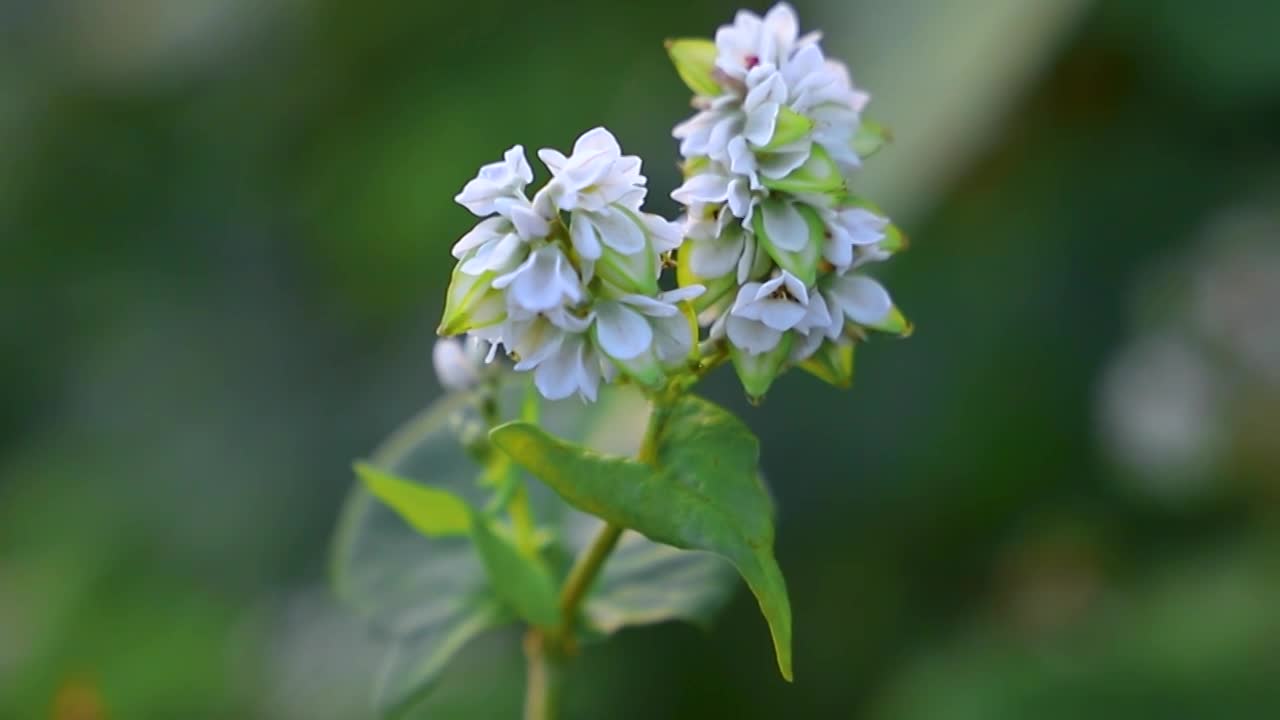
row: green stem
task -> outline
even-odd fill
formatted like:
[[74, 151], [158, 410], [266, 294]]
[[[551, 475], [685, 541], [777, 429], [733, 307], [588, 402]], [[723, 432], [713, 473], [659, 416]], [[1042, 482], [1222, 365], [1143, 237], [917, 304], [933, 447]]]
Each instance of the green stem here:
[[[580, 607], [590, 588], [617, 544], [624, 530], [621, 526], [605, 523], [584, 553], [577, 558], [565, 582], [560, 596], [561, 626], [551, 635], [535, 629], [526, 634], [525, 649], [528, 662], [524, 720], [555, 720], [559, 705], [565, 659], [574, 653], [576, 640], [574, 630]], [[674, 387], [652, 397], [653, 407], [637, 459], [650, 463], [656, 462], [658, 439], [670, 413], [670, 404], [683, 388]]]
[[524, 648], [527, 659], [527, 677], [525, 701], [524, 720], [555, 720], [560, 711], [564, 674], [563, 659], [548, 646], [548, 639], [540, 630], [532, 629], [525, 635]]

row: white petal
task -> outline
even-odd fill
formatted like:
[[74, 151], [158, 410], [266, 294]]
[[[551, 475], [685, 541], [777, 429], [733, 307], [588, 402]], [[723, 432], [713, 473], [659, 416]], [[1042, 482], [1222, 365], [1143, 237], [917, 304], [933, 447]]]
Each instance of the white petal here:
[[748, 310], [756, 302], [758, 292], [761, 287], [761, 283], [753, 282], [749, 282], [740, 287], [730, 311], [733, 314], [738, 314], [744, 312], [753, 312]]
[[671, 193], [672, 198], [683, 205], [706, 204], [722, 202], [728, 197], [730, 177], [713, 173], [702, 173], [687, 179], [681, 186]]
[[756, 158], [762, 175], [772, 179], [782, 179], [803, 165], [809, 159], [810, 151], [807, 141], [804, 150], [786, 152], [781, 151], [762, 154]]
[[892, 308], [892, 302], [888, 293], [877, 281], [863, 275], [850, 275], [836, 278], [832, 283], [831, 290], [847, 316], [855, 322], [865, 325], [870, 325], [880, 322], [889, 314]]
[[532, 207], [527, 205], [516, 205], [510, 208], [509, 216], [513, 224], [522, 238], [526, 240], [543, 237], [549, 233], [550, 227], [546, 219], [534, 211]]
[[[618, 300], [632, 307], [644, 314], [651, 317], [666, 317], [676, 315], [679, 311], [672, 301], [667, 301], [661, 297], [657, 298], [636, 294], [624, 294]], [[700, 288], [701, 286], [691, 286]]]
[[476, 383], [479, 377], [478, 370], [471, 362], [459, 339], [451, 337], [437, 339], [433, 349], [432, 356], [433, 364], [437, 377], [444, 388], [457, 391], [466, 389]]
[[687, 356], [692, 349], [694, 340], [692, 330], [688, 321], [683, 315], [670, 316], [653, 320], [655, 339], [655, 350], [662, 362], [669, 363], [677, 361]]
[[579, 389], [582, 370], [581, 363], [581, 339], [574, 337], [561, 344], [557, 351], [538, 366], [535, 372], [535, 385], [545, 398], [556, 400], [567, 398]]
[[803, 282], [789, 271], [783, 270], [780, 276], [787, 292], [790, 295], [802, 304], [807, 304], [809, 300], [808, 292]]
[[653, 340], [652, 329], [644, 316], [621, 303], [613, 302], [602, 302], [597, 305], [596, 336], [600, 349], [610, 356], [620, 360], [635, 358], [649, 348]]
[[570, 222], [570, 235], [573, 246], [580, 256], [589, 260], [598, 260], [602, 252], [595, 226], [588, 220], [583, 212], [572, 212]]
[[760, 322], [735, 315], [729, 315], [725, 326], [728, 337], [732, 343], [752, 354], [757, 354], [769, 351], [776, 347], [781, 338], [782, 333], [767, 326]]
[[587, 155], [603, 152], [616, 156], [622, 152], [615, 137], [605, 127], [596, 127], [586, 132], [575, 141], [573, 151], [574, 155], [582, 154]]
[[780, 109], [780, 104], [771, 102], [762, 104], [748, 113], [743, 132], [743, 136], [746, 141], [757, 147], [762, 147], [768, 144], [773, 137], [776, 127], [777, 119]]
[[453, 256], [460, 259], [469, 251], [495, 238], [500, 237], [509, 231], [507, 219], [499, 216], [487, 218], [483, 220], [456, 242], [451, 251]]
[[694, 299], [702, 295], [707, 289], [702, 285], [694, 284], [659, 293], [658, 300], [664, 303], [673, 304]]
[[471, 258], [462, 263], [461, 268], [462, 272], [472, 275], [477, 275], [490, 271], [505, 273], [517, 264], [524, 256], [519, 252], [526, 248], [517, 235], [512, 233], [482, 245]]
[[718, 278], [730, 273], [742, 255], [744, 242], [743, 234], [740, 230], [736, 232], [727, 232], [719, 237], [710, 240], [694, 241], [688, 247], [690, 254], [690, 267], [697, 276], [704, 278]]
[[537, 155], [548, 169], [554, 174], [559, 173], [561, 169], [567, 161], [566, 155], [552, 148], [544, 148], [537, 151]]
[[774, 330], [784, 331], [793, 328], [804, 319], [808, 308], [800, 304], [789, 300], [777, 299], [768, 299], [756, 303], [760, 308], [759, 320]]
[[590, 220], [594, 224], [602, 242], [622, 254], [629, 255], [641, 252], [645, 249], [646, 237], [643, 229], [627, 212], [614, 208], [609, 208], [601, 212], [590, 214]]
[[776, 247], [786, 251], [801, 252], [809, 241], [809, 228], [804, 218], [792, 203], [772, 199], [762, 204], [763, 226], [770, 242]]

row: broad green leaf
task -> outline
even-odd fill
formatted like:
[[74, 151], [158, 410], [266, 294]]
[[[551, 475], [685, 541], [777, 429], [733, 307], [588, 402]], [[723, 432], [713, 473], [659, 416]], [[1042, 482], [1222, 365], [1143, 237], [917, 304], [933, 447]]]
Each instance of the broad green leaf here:
[[720, 86], [713, 76], [717, 51], [715, 43], [711, 39], [699, 38], [682, 38], [665, 41], [666, 49], [680, 77], [689, 89], [699, 96], [714, 97], [720, 95], [722, 91]]
[[[515, 620], [511, 612], [493, 612], [502, 607], [472, 541], [464, 535], [424, 537], [361, 483], [356, 484], [343, 510], [332, 555], [336, 594], [389, 642], [391, 649], [377, 698], [381, 708], [436, 707], [430, 693], [445, 666], [475, 635]], [[615, 556], [584, 603], [583, 624], [593, 633], [609, 634], [627, 625], [679, 620], [705, 624], [722, 605], [733, 586], [733, 567], [716, 555], [665, 548], [628, 531], [622, 538]], [[420, 479], [474, 507], [484, 507], [494, 489], [478, 483], [484, 471], [460, 443], [483, 429], [473, 397], [460, 394], [443, 398], [399, 430], [371, 456], [370, 465], [415, 483]], [[635, 389], [614, 387], [603, 391], [599, 402], [588, 406], [576, 401], [543, 402], [539, 422], [553, 432], [607, 452], [634, 454], [647, 418], [647, 404]], [[555, 539], [546, 556], [563, 559], [577, 554], [591, 542], [600, 521], [568, 507], [546, 486], [537, 482], [526, 485], [536, 520]], [[499, 403], [502, 418], [536, 417], [534, 406], [527, 406], [527, 382], [513, 378], [506, 382]], [[628, 604], [643, 597], [643, 611]]]
[[418, 632], [397, 639], [391, 646], [375, 685], [374, 702], [379, 711], [388, 717], [399, 717], [412, 710], [428, 695], [434, 684], [431, 680], [438, 677], [453, 657], [470, 641], [487, 630], [507, 622], [510, 618], [498, 602], [491, 598], [477, 598], [460, 611], [452, 622], [431, 625]]
[[685, 549], [709, 550], [726, 558], [737, 568], [757, 598], [772, 634], [780, 672], [791, 680], [791, 613], [784, 580], [772, 553], [774, 536], [771, 503], [757, 472], [758, 441], [736, 417], [706, 400], [687, 395], [665, 411], [667, 417], [657, 440], [657, 458], [653, 464], [595, 452], [552, 435], [537, 426], [516, 422], [500, 426], [490, 433], [494, 443], [524, 467], [548, 484], [570, 504], [614, 524], [636, 530], [652, 540]]
[[356, 463], [354, 469], [366, 488], [395, 511], [417, 531], [427, 536], [457, 535], [467, 533], [470, 528], [470, 512], [465, 503], [452, 493], [428, 487], [396, 476], [366, 463]]
[[531, 624], [540, 627], [553, 627], [559, 619], [555, 584], [547, 568], [538, 561], [521, 553], [511, 541], [496, 530], [487, 519], [478, 515], [472, 518], [472, 536], [496, 594], [521, 617]]

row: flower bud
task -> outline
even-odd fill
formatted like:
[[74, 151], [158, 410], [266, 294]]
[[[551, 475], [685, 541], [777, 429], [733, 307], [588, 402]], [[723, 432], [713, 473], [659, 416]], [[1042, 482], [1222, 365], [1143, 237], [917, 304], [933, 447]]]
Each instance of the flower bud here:
[[693, 310], [697, 312], [701, 312], [729, 293], [736, 285], [735, 271], [731, 269], [725, 274], [716, 278], [704, 278], [697, 275], [691, 268], [693, 255], [690, 241], [687, 241], [677, 254], [677, 283], [679, 287], [688, 287], [696, 285], [700, 285], [706, 288], [703, 294], [691, 301]]
[[616, 290], [625, 294], [655, 295], [659, 292], [658, 279], [658, 259], [649, 230], [639, 218], [627, 210], [623, 215], [638, 226], [644, 239], [644, 246], [639, 252], [622, 253], [606, 241], [602, 243], [601, 256], [595, 266], [595, 274], [608, 283]]
[[446, 303], [441, 323], [437, 330], [439, 335], [454, 335], [500, 323], [507, 317], [507, 309], [503, 292], [494, 288], [492, 284], [496, 274], [493, 270], [477, 275], [472, 275], [462, 272], [461, 268], [464, 263], [460, 262], [454, 269], [447, 292]]
[[435, 371], [441, 386], [450, 391], [464, 391], [477, 385], [486, 375], [485, 355], [488, 350], [485, 341], [475, 337], [470, 337], [465, 340], [453, 337], [439, 338], [433, 348], [432, 358]]
[[716, 45], [712, 40], [700, 38], [684, 38], [665, 41], [666, 49], [679, 75], [689, 89], [699, 96], [712, 97], [720, 95], [722, 91], [713, 74], [717, 53]]

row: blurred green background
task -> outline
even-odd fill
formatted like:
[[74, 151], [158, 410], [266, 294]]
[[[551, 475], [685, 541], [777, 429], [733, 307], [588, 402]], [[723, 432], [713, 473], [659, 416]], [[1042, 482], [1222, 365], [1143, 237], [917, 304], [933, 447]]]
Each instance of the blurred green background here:
[[[748, 408], [727, 370], [707, 384], [708, 395], [740, 411], [764, 441], [764, 463], [780, 505], [778, 553], [796, 606], [796, 685], [778, 679], [763, 621], [742, 590], [709, 636], [682, 625], [627, 631], [580, 663], [570, 706], [579, 718], [1275, 718], [1280, 707], [1280, 4], [1266, 0], [818, 0], [797, 3], [804, 28], [823, 28], [826, 47], [874, 97], [868, 114], [895, 129], [896, 144], [869, 162], [859, 185], [911, 233], [914, 246], [881, 273], [918, 329], [909, 342], [878, 340], [860, 348], [855, 389], [840, 395], [799, 372], [784, 378], [761, 408]], [[161, 718], [366, 718], [378, 653], [326, 589], [326, 553], [353, 459], [439, 393], [428, 360], [454, 241], [474, 220], [450, 200], [464, 182], [511, 144], [567, 148], [581, 131], [603, 123], [647, 163], [653, 209], [671, 215], [677, 175], [670, 126], [688, 114], [687, 95], [661, 51], [664, 37], [711, 34], [737, 7], [721, 1], [355, 3], [332, 0], [0, 0], [0, 718], [78, 720]], [[515, 717], [521, 658], [510, 636], [475, 646], [448, 675], [432, 718]]]

